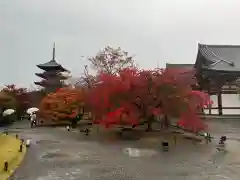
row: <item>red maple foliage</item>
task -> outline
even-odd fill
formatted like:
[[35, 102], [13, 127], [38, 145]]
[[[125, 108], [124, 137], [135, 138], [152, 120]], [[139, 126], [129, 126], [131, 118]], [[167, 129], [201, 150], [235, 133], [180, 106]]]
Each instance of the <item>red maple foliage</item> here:
[[202, 130], [206, 127], [196, 114], [206, 105], [209, 103], [209, 96], [199, 91], [193, 91], [192, 87], [197, 85], [196, 80], [194, 75], [194, 71], [186, 71], [182, 69], [167, 69], [143, 70], [139, 70], [135, 68], [127, 68], [116, 74], [103, 73], [99, 75], [98, 82], [88, 93], [87, 103], [96, 119], [95, 122], [103, 125], [107, 127], [111, 127], [111, 125], [136, 125], [146, 120], [151, 123], [156, 116], [163, 115], [166, 117], [176, 117], [180, 118], [179, 124], [185, 128], [196, 131]]

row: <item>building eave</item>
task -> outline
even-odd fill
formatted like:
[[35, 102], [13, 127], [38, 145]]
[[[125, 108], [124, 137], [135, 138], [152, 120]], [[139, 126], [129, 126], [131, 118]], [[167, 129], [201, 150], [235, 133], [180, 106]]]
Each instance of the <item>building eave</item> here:
[[198, 50], [196, 59], [195, 64], [196, 69], [199, 71], [204, 68], [207, 69], [217, 72], [220, 71], [228, 71], [228, 72], [232, 71], [232, 73], [240, 72], [240, 65], [239, 61], [240, 55], [240, 45], [212, 45], [200, 44], [199, 42], [198, 46]]

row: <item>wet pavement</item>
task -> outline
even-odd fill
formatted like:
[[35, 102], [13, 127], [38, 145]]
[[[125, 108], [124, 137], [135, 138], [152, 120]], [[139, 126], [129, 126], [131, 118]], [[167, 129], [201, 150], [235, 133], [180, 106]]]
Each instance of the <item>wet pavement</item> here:
[[[20, 168], [19, 167], [11, 179], [14, 180], [114, 180], [194, 180], [239, 180], [240, 174], [240, 122], [236, 121], [232, 122], [214, 121], [209, 123], [209, 127], [212, 135], [216, 137], [211, 144], [180, 144], [170, 148], [170, 152], [162, 152], [160, 146], [160, 142], [153, 148], [145, 147], [138, 141], [124, 141], [116, 143], [112, 142], [104, 143], [90, 140], [81, 134], [69, 132], [60, 128], [43, 128], [29, 129], [26, 123], [20, 123], [11, 127], [8, 131], [19, 133], [22, 138], [31, 139], [32, 145], [28, 151], [25, 159]], [[221, 135], [225, 135], [229, 138], [226, 145], [228, 152], [218, 152], [215, 145], [218, 141]]]

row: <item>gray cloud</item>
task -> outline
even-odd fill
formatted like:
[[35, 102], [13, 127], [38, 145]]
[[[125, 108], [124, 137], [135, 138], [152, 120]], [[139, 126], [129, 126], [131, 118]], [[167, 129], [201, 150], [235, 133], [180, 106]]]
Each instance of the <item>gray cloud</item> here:
[[102, 47], [108, 45], [113, 45], [120, 46], [136, 56], [137, 63], [142, 67], [147, 68], [151, 68], [157, 65], [164, 67], [166, 61], [174, 63], [194, 63], [196, 55], [196, 46], [198, 41], [203, 43], [218, 44], [240, 44], [240, 39], [239, 35], [240, 27], [238, 24], [240, 17], [240, 13], [238, 9], [240, 2], [236, 0], [135, 0], [56, 0], [2, 0], [0, 3], [0, 20], [1, 24], [0, 33], [0, 84], [13, 83], [28, 86], [35, 80], [39, 79], [33, 74], [40, 71], [34, 65], [45, 62], [51, 59], [51, 50], [53, 42], [56, 41], [57, 59], [61, 63], [76, 74], [80, 73], [86, 61], [81, 59], [81, 56], [92, 56]]

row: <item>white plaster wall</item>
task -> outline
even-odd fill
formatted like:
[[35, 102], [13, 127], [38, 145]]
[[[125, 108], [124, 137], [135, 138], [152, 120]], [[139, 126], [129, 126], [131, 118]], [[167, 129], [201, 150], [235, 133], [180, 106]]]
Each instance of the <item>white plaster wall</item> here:
[[[225, 107], [240, 107], [240, 96], [237, 94], [223, 94], [222, 97], [222, 106]], [[223, 109], [223, 114], [240, 114], [240, 109]], [[213, 102], [212, 108], [213, 107], [217, 107], [218, 105], [217, 100], [217, 96], [212, 94], [211, 99]], [[216, 109], [212, 110], [212, 114], [218, 114], [218, 110], [214, 110]], [[209, 113], [208, 109], [206, 109], [203, 111], [207, 114]]]

